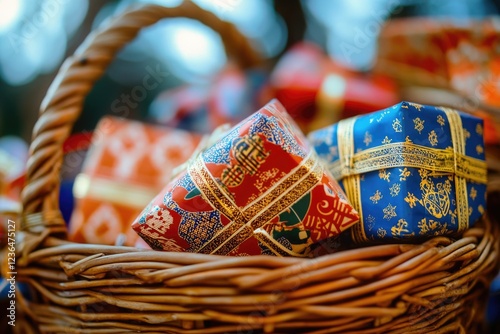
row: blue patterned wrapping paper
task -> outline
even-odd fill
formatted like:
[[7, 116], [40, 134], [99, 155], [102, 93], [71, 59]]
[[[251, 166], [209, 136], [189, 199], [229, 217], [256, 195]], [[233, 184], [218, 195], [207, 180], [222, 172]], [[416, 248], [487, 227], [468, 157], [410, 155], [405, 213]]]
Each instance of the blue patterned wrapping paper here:
[[351, 230], [354, 242], [379, 241], [420, 241], [436, 235], [454, 235], [462, 232], [477, 221], [483, 215], [486, 205], [486, 167], [484, 152], [483, 123], [481, 119], [447, 108], [428, 106], [407, 102], [401, 103], [374, 113], [345, 120], [326, 128], [310, 133], [309, 138], [320, 157], [324, 159], [333, 175], [339, 180], [349, 199], [361, 217], [361, 224], [354, 225]]

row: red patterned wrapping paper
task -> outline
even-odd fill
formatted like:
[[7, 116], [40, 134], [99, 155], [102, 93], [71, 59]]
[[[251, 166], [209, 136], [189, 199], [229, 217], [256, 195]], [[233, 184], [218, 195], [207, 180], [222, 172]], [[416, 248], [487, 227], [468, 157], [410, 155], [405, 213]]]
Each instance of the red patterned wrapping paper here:
[[139, 238], [130, 226], [136, 217], [170, 179], [175, 168], [187, 161], [196, 149], [201, 137], [200, 135], [177, 129], [148, 125], [140, 122], [105, 116], [99, 123], [92, 137], [92, 144], [85, 161], [82, 171], [76, 178], [73, 190], [76, 201], [69, 225], [69, 237], [72, 241], [85, 243], [110, 244], [122, 243], [128, 246], [136, 246]]
[[347, 201], [345, 195], [338, 184], [323, 167], [316, 155], [282, 105], [276, 99], [240, 123], [195, 159], [184, 173], [168, 184], [133, 223], [133, 229], [154, 249], [173, 251], [184, 251], [225, 255], [252, 255], [265, 254], [281, 256], [310, 256], [311, 245], [339, 234], [359, 220], [358, 214]]

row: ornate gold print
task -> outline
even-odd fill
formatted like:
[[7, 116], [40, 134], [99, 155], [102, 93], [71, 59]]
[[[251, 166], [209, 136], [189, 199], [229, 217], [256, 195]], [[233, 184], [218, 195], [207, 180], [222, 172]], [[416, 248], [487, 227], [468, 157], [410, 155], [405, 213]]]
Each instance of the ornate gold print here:
[[407, 137], [406, 135], [405, 142], [406, 143], [413, 143], [413, 142], [408, 135]]
[[436, 133], [435, 130], [432, 130], [428, 135], [428, 139], [430, 143], [432, 146], [436, 146], [438, 143], [438, 138]]
[[411, 172], [405, 167], [404, 169], [399, 169], [400, 173], [400, 181], [406, 181], [409, 176], [411, 176]]
[[448, 179], [442, 183], [434, 184], [431, 178], [427, 176], [429, 173], [421, 172], [422, 179], [420, 183], [420, 187], [422, 195], [421, 203], [430, 214], [437, 218], [441, 218], [444, 216], [448, 215], [450, 207], [450, 199], [451, 183]]
[[259, 168], [261, 164], [263, 164], [270, 153], [264, 150], [264, 143], [258, 134], [251, 136], [247, 135], [235, 140], [234, 145], [231, 150], [237, 163], [225, 169], [222, 173], [221, 177], [223, 184], [233, 187], [238, 186], [243, 181], [245, 174], [254, 175]]
[[393, 119], [392, 126], [395, 132], [402, 132], [402, 126], [401, 122], [397, 117], [394, 121]]
[[438, 115], [437, 118], [437, 122], [440, 126], [444, 126], [446, 123], [445, 119], [441, 116], [443, 115]]
[[387, 232], [385, 229], [380, 227], [377, 231], [377, 234], [378, 238], [382, 239], [383, 238], [386, 236]]
[[463, 128], [463, 131], [465, 139], [471, 138], [470, 137], [471, 135], [469, 131], [465, 128]]
[[423, 218], [423, 219], [419, 221], [418, 226], [420, 235], [445, 235], [450, 233], [453, 231], [448, 230], [448, 224], [446, 223], [442, 224], [438, 221], [437, 221], [430, 219], [427, 222], [427, 218]]
[[482, 136], [483, 134], [483, 128], [481, 124], [479, 122], [476, 126], [476, 129], [475, 130], [478, 135]]
[[390, 178], [391, 172], [387, 172], [386, 169], [381, 169], [379, 172], [379, 178], [383, 180], [387, 180], [386, 181], [390, 182]]
[[417, 130], [421, 135], [421, 131], [424, 129], [424, 125], [425, 121], [420, 119], [418, 116], [417, 118], [413, 119], [414, 125], [414, 129]]
[[477, 196], [477, 190], [473, 187], [472, 187], [469, 195], [472, 200], [475, 200]]
[[365, 131], [364, 139], [363, 141], [367, 147], [372, 141], [372, 135], [367, 131], [366, 133]]
[[404, 219], [399, 219], [396, 225], [391, 228], [391, 233], [393, 237], [406, 237], [413, 236], [415, 232], [410, 233], [408, 229], [408, 222]]
[[377, 189], [373, 196], [370, 197], [370, 199], [374, 204], [378, 204], [378, 201], [383, 197], [382, 193], [378, 190]]
[[484, 153], [484, 149], [481, 145], [477, 145], [476, 147], [476, 151], [478, 155]]
[[387, 207], [383, 209], [384, 217], [382, 218], [389, 220], [392, 218], [397, 216], [396, 211], [395, 211], [397, 207], [390, 204], [389, 203]]
[[481, 205], [478, 206], [478, 211], [480, 214], [484, 214], [485, 211], [483, 206]]
[[392, 197], [398, 196], [399, 193], [401, 189], [401, 187], [399, 183], [394, 183], [390, 188], [390, 193]]
[[421, 104], [413, 103], [409, 102], [408, 104], [413, 107], [419, 111], [421, 111], [422, 106]]
[[383, 145], [388, 144], [390, 144], [392, 141], [392, 139], [389, 139], [388, 136], [385, 136], [384, 140], [382, 142]]
[[416, 206], [416, 202], [417, 203], [421, 201], [413, 194], [409, 192], [408, 193], [404, 200], [409, 204], [410, 208], [412, 208]]

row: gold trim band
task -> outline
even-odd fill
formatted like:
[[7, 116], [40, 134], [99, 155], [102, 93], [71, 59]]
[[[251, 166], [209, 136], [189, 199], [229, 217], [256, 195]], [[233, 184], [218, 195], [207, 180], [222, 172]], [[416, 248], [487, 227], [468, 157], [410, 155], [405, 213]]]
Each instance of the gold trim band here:
[[[453, 149], [439, 149], [431, 148], [407, 142], [401, 142], [383, 145], [359, 152], [341, 161], [341, 159], [327, 166], [337, 180], [355, 174], [361, 174], [381, 169], [397, 167], [408, 167], [423, 168], [428, 170], [449, 173], [454, 173], [459, 176], [478, 183], [486, 184], [487, 180], [486, 163], [485, 161], [470, 157]], [[343, 146], [339, 143], [339, 149]]]
[[205, 200], [232, 221], [196, 252], [215, 254], [226, 254], [252, 235], [254, 230], [264, 225], [304, 195], [315, 185], [320, 181], [323, 170], [312, 150], [308, 157], [285, 177], [272, 187], [256, 200], [241, 210], [207, 169], [201, 156], [190, 167], [188, 171], [193, 181], [200, 191]]

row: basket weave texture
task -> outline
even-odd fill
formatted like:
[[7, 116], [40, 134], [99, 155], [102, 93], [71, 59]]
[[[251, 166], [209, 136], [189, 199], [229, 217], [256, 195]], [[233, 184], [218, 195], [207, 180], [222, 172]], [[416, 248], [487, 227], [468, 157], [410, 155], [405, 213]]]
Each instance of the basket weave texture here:
[[123, 247], [72, 243], [65, 240], [65, 226], [58, 207], [59, 173], [62, 160], [62, 144], [81, 111], [84, 99], [121, 47], [134, 38], [140, 29], [166, 17], [190, 17], [208, 25], [221, 35], [228, 53], [233, 56], [245, 67], [256, 64], [258, 59], [247, 40], [230, 24], [188, 1], [175, 8], [145, 5], [123, 13], [100, 30], [91, 34], [73, 56], [66, 60], [42, 103], [39, 119], [34, 129], [28, 166], [28, 181], [23, 193], [22, 243], [18, 246], [17, 279], [30, 285], [31, 297], [17, 296], [18, 311], [27, 321], [18, 321], [15, 330], [19, 333], [236, 333], [472, 333], [480, 331], [488, 286], [498, 269], [498, 210], [500, 187], [497, 176], [500, 164], [492, 158], [488, 198], [490, 206], [482, 220], [456, 240], [446, 237], [438, 237], [419, 245], [398, 244], [374, 246], [340, 252], [313, 259], [263, 257], [230, 257], [185, 253], [162, 252]]

